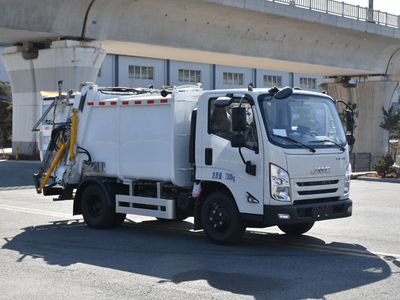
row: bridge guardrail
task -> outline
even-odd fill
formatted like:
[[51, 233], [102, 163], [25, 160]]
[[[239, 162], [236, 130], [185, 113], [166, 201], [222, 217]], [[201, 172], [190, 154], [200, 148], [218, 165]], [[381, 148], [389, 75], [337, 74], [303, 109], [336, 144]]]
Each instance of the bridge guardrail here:
[[272, 2], [281, 4], [288, 5], [311, 10], [344, 17], [356, 20], [374, 23], [385, 26], [396, 28], [400, 28], [400, 20], [398, 15], [394, 15], [389, 13], [376, 10], [372, 10], [366, 7], [363, 7], [350, 4], [333, 0], [264, 0], [267, 2]]

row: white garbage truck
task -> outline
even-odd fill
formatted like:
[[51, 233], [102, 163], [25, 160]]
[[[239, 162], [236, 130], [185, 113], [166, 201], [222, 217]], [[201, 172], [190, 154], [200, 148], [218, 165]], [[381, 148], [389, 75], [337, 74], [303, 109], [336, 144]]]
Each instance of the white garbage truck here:
[[[353, 141], [350, 135], [346, 137], [334, 100], [326, 94], [287, 88], [255, 89], [251, 85], [246, 89], [215, 90], [205, 91], [199, 86], [182, 86], [164, 90], [146, 89], [101, 89], [93, 84], [85, 84], [72, 100], [67, 97], [57, 102], [47, 122], [51, 127], [51, 137], [40, 168], [34, 175], [37, 192], [46, 195], [59, 195], [58, 200], [73, 199], [73, 215], [82, 214], [87, 225], [94, 228], [106, 228], [122, 225], [127, 214], [151, 216], [161, 220], [180, 221], [194, 216], [194, 229], [202, 229], [212, 242], [224, 244], [238, 242], [247, 228], [277, 226], [286, 234], [301, 234], [309, 231], [316, 221], [347, 217], [352, 215], [352, 202], [349, 198], [351, 167], [349, 160], [349, 146]], [[353, 120], [351, 114], [347, 113], [347, 129], [352, 132]]]

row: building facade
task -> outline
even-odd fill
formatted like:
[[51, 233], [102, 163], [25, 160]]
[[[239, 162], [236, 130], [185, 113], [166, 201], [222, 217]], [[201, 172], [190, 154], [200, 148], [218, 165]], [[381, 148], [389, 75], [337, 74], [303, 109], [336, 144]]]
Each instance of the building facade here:
[[[171, 86], [193, 84], [201, 83], [204, 89], [218, 89], [247, 87], [250, 82], [257, 87], [270, 87], [274, 86], [281, 87], [287, 86], [298, 87], [309, 90], [319, 90], [319, 84], [323, 81], [323, 77], [318, 75], [304, 74], [297, 74], [259, 69], [247, 68], [241, 68], [219, 65], [193, 63], [187, 62], [128, 56], [114, 55], [107, 55], [99, 72], [97, 84], [103, 86], [147, 87], [151, 85], [158, 89], [164, 86]], [[1, 60], [0, 61], [0, 81], [9, 81], [9, 77]], [[0, 55], [4, 49], [0, 47]]]
[[250, 82], [257, 87], [267, 87], [276, 86], [280, 87], [289, 86], [298, 87], [309, 90], [319, 90], [319, 84], [324, 80], [323, 76], [307, 74], [297, 74], [259, 69], [233, 67], [220, 65], [204, 64], [167, 60], [127, 56], [115, 55], [107, 55], [99, 72], [97, 83], [102, 86], [147, 87], [151, 85], [155, 88], [161, 88], [164, 86], [171, 86], [193, 84], [201, 83], [204, 89], [218, 89], [247, 87]]

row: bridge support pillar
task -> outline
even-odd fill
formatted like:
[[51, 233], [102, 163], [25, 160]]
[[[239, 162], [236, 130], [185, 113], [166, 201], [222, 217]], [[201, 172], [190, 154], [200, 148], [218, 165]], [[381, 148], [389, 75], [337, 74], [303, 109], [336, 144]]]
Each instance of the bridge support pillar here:
[[[335, 99], [339, 99], [355, 106], [356, 120], [355, 136], [356, 142], [353, 148], [353, 153], [369, 153], [373, 156], [379, 156], [388, 151], [388, 131], [383, 129], [379, 126], [383, 119], [382, 107], [387, 110], [391, 105], [392, 99], [398, 95], [397, 89], [399, 82], [390, 80], [385, 77], [380, 76], [378, 77], [369, 77], [366, 81], [353, 84], [346, 82], [344, 83], [337, 80], [331, 80], [321, 84], [321, 88], [327, 91], [329, 95]], [[339, 111], [345, 108], [338, 105]]]
[[96, 81], [99, 69], [106, 54], [98, 42], [91, 42], [68, 40], [60, 40], [47, 45], [41, 44], [39, 48], [33, 44], [25, 44], [21, 46], [7, 47], [3, 53], [2, 58], [9, 75], [11, 82], [13, 101], [13, 126], [12, 139], [13, 155], [17, 152], [21, 155], [31, 157], [37, 155], [38, 151], [36, 144], [36, 134], [30, 130], [39, 118], [40, 91], [57, 91], [57, 82], [61, 80], [64, 82], [63, 89], [77, 91], [81, 82]]

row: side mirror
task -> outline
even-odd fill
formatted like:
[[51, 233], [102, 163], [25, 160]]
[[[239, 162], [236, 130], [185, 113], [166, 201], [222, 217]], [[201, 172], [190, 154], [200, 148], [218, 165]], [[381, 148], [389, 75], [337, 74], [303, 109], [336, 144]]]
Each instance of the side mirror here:
[[346, 136], [347, 142], [349, 146], [353, 146], [355, 143], [355, 139], [353, 135], [351, 134], [347, 134]]
[[244, 131], [246, 128], [246, 109], [243, 107], [236, 107], [232, 108], [232, 130], [236, 132]]
[[274, 96], [276, 99], [285, 99], [292, 95], [293, 93], [293, 89], [289, 87], [286, 87], [282, 89], [277, 92]]
[[245, 138], [243, 134], [238, 133], [231, 136], [231, 144], [232, 148], [240, 148], [245, 146], [246, 144]]
[[246, 173], [253, 176], [256, 176], [256, 165], [254, 165], [249, 161], [247, 161], [246, 164]]
[[229, 97], [218, 97], [216, 100], [214, 105], [217, 107], [221, 107], [220, 108], [228, 106], [232, 104], [233, 102], [233, 98]]
[[345, 114], [346, 120], [346, 130], [352, 132], [354, 129], [354, 120], [353, 113], [348, 109], [347, 109]]

